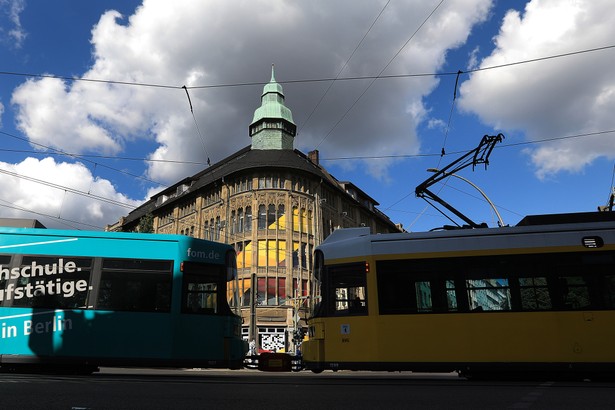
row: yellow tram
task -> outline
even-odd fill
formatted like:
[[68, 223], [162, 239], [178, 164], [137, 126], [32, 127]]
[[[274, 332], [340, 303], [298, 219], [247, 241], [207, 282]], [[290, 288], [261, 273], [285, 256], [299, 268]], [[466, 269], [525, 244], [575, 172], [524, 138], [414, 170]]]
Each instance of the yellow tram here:
[[334, 232], [315, 251], [315, 284], [312, 317], [309, 321], [309, 340], [302, 345], [304, 364], [315, 373], [328, 369], [436, 371], [456, 371], [465, 376], [499, 373], [508, 374], [561, 374], [593, 377], [615, 375], [615, 212], [527, 216], [515, 227], [456, 230], [420, 233], [370, 234], [368, 228], [342, 229]]

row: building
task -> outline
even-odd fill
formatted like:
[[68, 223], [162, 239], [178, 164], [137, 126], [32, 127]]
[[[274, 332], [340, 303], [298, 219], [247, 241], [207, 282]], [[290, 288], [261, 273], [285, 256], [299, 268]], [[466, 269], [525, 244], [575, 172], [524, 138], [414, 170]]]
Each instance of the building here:
[[296, 129], [290, 109], [285, 106], [282, 86], [275, 81], [273, 67], [271, 81], [264, 86], [260, 106], [255, 111], [249, 130], [251, 145], [162, 191], [107, 229], [112, 230], [137, 231], [146, 217], [155, 233], [181, 234], [233, 244], [237, 250], [239, 286], [239, 298], [244, 326], [244, 338], [255, 342], [260, 349], [281, 351], [294, 349], [291, 338], [296, 330], [305, 328], [306, 300], [310, 294], [312, 257], [313, 249], [336, 228], [344, 227], [369, 226], [373, 232], [383, 233], [400, 231], [398, 227], [376, 208], [377, 202], [350, 182], [337, 180], [320, 165], [317, 150], [306, 155], [293, 148]]
[[0, 218], [0, 226], [6, 227], [29, 228], [46, 228], [42, 223], [35, 219], [31, 219], [9, 218]]

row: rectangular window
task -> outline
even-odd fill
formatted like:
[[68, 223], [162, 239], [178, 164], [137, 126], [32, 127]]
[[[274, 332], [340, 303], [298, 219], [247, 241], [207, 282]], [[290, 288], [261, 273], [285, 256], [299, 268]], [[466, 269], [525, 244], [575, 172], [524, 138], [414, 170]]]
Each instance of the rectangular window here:
[[267, 305], [277, 305], [276, 290], [276, 278], [268, 278], [267, 281]]
[[560, 278], [560, 282], [562, 293], [564, 308], [573, 310], [589, 308], [590, 306], [590, 300], [588, 288], [584, 278], [580, 276], [565, 276]]
[[194, 277], [185, 276], [185, 293], [186, 301], [184, 307], [184, 313], [196, 313], [213, 314], [217, 313], [217, 283]]
[[366, 281], [366, 270], [365, 263], [357, 263], [355, 264], [343, 265], [331, 267], [328, 272], [328, 279], [329, 283], [327, 298], [330, 301], [329, 310], [333, 315], [366, 315], [368, 311], [367, 306]]
[[415, 290], [416, 294], [417, 308], [418, 312], [431, 312], [433, 309], [431, 290], [430, 282], [426, 281], [415, 282]]
[[241, 280], [241, 305], [244, 306], [250, 306], [251, 304], [251, 299], [252, 295], [251, 288], [251, 279], [245, 279]]
[[286, 295], [286, 279], [284, 278], [278, 278], [278, 290], [279, 304], [282, 305], [286, 303], [287, 296]]
[[447, 304], [447, 310], [450, 311], [457, 311], [458, 309], [457, 297], [456, 294], [454, 281], [450, 280], [446, 281]]
[[22, 274], [18, 279], [12, 296], [13, 306], [66, 309], [87, 308], [91, 304], [88, 300], [91, 283], [90, 272], [91, 274], [92, 259], [88, 258], [64, 256], [23, 256], [19, 269]]
[[257, 278], [257, 305], [264, 305], [265, 303], [266, 285], [265, 278]]
[[510, 291], [507, 279], [498, 279], [486, 278], [484, 279], [469, 279], [465, 282], [468, 293], [468, 298], [471, 311], [490, 311], [511, 310]]
[[275, 240], [267, 240], [267, 251], [268, 255], [267, 260], [267, 266], [274, 267], [278, 265], [278, 251], [277, 244]]
[[162, 312], [170, 312], [173, 261], [169, 260], [121, 259], [105, 259], [102, 263], [101, 279], [96, 306], [97, 309], [119, 311]]
[[377, 263], [377, 278], [379, 305], [379, 310], [380, 314], [399, 314], [416, 313], [417, 307], [415, 295], [415, 285], [410, 276], [404, 272], [397, 272], [393, 270], [395, 268], [389, 263]]
[[227, 289], [225, 268], [221, 265], [212, 265], [190, 262], [182, 262], [182, 312], [190, 314], [232, 314], [226, 298]]
[[546, 277], [520, 277], [519, 282], [521, 301], [521, 310], [548, 310], [552, 309], [552, 304], [550, 295], [548, 289]]
[[380, 314], [402, 314], [436, 312], [505, 311], [525, 311], [615, 309], [615, 252], [609, 251], [588, 252], [570, 252], [539, 254], [497, 255], [451, 258], [394, 260], [379, 261], [376, 266], [379, 307]]

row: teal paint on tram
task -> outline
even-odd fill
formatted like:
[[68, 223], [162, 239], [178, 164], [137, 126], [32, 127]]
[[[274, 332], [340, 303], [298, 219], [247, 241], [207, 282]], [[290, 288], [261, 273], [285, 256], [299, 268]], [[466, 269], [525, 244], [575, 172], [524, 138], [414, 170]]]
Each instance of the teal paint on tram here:
[[17, 364], [63, 364], [97, 366], [110, 365], [150, 365], [155, 366], [241, 368], [246, 349], [245, 343], [241, 338], [241, 318], [234, 313], [228, 303], [229, 289], [237, 289], [227, 284], [236, 278], [235, 251], [228, 245], [177, 235], [97, 232], [18, 228], [0, 228], [0, 367], [12, 367]]

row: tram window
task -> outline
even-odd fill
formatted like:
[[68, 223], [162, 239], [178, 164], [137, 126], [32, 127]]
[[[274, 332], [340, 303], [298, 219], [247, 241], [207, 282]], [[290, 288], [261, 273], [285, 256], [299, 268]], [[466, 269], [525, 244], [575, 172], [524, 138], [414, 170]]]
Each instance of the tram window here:
[[602, 290], [604, 298], [606, 304], [606, 308], [612, 309], [615, 308], [615, 275], [606, 275], [604, 278], [604, 286]]
[[231, 315], [232, 312], [226, 298], [227, 286], [225, 266], [219, 265], [214, 265], [191, 262], [182, 262], [182, 269], [183, 276], [182, 283], [182, 312], [186, 313]]
[[335, 267], [329, 269], [329, 273], [331, 294], [328, 296], [333, 302], [332, 310], [334, 315], [362, 315], [367, 314], [366, 276], [364, 263], [355, 264]]
[[182, 311], [185, 313], [214, 314], [218, 313], [218, 289], [219, 275], [213, 274], [190, 274], [184, 273], [183, 298], [183, 306]]
[[171, 300], [172, 274], [173, 261], [167, 260], [132, 259], [115, 259], [110, 258], [102, 260], [102, 269], [96, 309], [101, 309], [122, 311], [159, 312], [170, 312]]
[[430, 282], [426, 281], [418, 281], [420, 282], [415, 282], [415, 286], [417, 306], [417, 312], [433, 312], [433, 307], [431, 289]]
[[494, 311], [511, 310], [511, 304], [510, 302], [511, 298], [507, 279], [500, 279], [487, 278], [483, 279], [469, 279], [465, 282], [468, 293], [468, 298], [471, 311]]
[[190, 313], [217, 313], [217, 284], [213, 283], [188, 283], [186, 298], [187, 302], [186, 311]]
[[171, 274], [140, 272], [112, 271], [105, 271], [103, 270], [98, 294], [97, 309], [120, 311], [163, 312], [167, 312], [170, 310], [171, 292]]
[[552, 303], [547, 284], [547, 278], [543, 277], [519, 277], [519, 283], [521, 302], [521, 310], [548, 310], [552, 309]]
[[583, 277], [579, 276], [567, 276], [560, 278], [560, 282], [562, 293], [563, 302], [566, 309], [582, 309], [590, 307], [590, 299], [587, 285]]
[[[90, 285], [90, 271], [92, 262], [92, 258], [76, 258], [57, 256], [23, 256], [21, 263], [20, 270], [28, 272], [28, 277], [20, 276], [15, 285], [15, 289], [22, 289], [21, 297], [14, 299], [13, 306], [43, 308], [71, 309], [88, 307], [87, 298]], [[40, 274], [45, 271], [45, 276]]]
[[379, 268], [377, 278], [378, 286], [379, 314], [399, 314], [416, 313], [417, 309], [417, 301], [415, 297], [412, 293], [412, 289], [417, 291], [415, 283], [410, 276], [401, 272], [393, 272], [385, 270], [386, 265], [378, 265]]
[[455, 312], [453, 311], [458, 311], [458, 305], [454, 281], [450, 280], [446, 280], [447, 306], [448, 311]]

